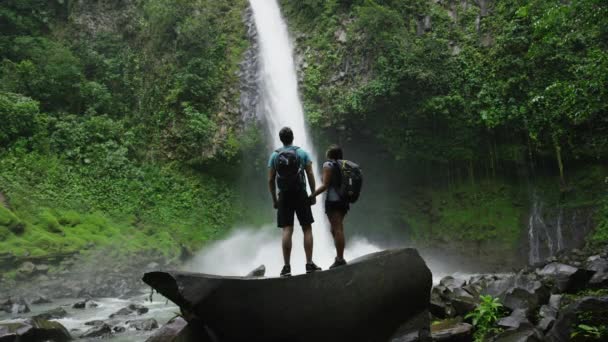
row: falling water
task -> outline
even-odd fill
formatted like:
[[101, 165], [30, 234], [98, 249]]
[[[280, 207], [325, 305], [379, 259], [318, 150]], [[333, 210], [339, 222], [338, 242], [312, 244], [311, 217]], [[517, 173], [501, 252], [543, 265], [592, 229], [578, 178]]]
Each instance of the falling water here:
[[[311, 139], [306, 126], [303, 109], [299, 96], [297, 78], [293, 55], [293, 49], [289, 36], [287, 26], [281, 15], [280, 9], [276, 0], [250, 0], [259, 46], [258, 64], [260, 104], [258, 108], [259, 116], [264, 118], [273, 147], [281, 146], [277, 131], [284, 126], [291, 127], [295, 135], [294, 145], [298, 145], [311, 155], [316, 181], [320, 183], [319, 166]], [[277, 276], [283, 264], [280, 244], [281, 232], [271, 223], [263, 229], [256, 228], [239, 229], [225, 240], [214, 244], [198, 255], [188, 268], [195, 271], [229, 275], [243, 275], [262, 263], [266, 266], [268, 275]], [[334, 261], [335, 251], [327, 220], [324, 214], [322, 202], [320, 198], [312, 210], [315, 220], [313, 225], [314, 243], [313, 260], [323, 268], [327, 268]], [[293, 239], [292, 258], [291, 264], [293, 273], [303, 273], [305, 262], [301, 230], [296, 227]], [[359, 238], [348, 240], [344, 258], [351, 259], [378, 250], [378, 248]]]

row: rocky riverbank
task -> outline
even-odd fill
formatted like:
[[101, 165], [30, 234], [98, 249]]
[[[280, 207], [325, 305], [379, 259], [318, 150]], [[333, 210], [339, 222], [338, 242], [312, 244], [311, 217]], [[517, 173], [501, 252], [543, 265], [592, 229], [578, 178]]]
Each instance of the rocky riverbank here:
[[[467, 315], [474, 311], [486, 295], [497, 299], [502, 306], [498, 317], [483, 340], [500, 342], [517, 341], [593, 341], [608, 340], [608, 245], [600, 248], [589, 247], [563, 252], [544, 261], [509, 274], [484, 274], [474, 275], [467, 278], [450, 276], [444, 277], [432, 290], [430, 307], [433, 323], [431, 329], [434, 339], [440, 341], [472, 341], [475, 329]], [[407, 341], [416, 339], [401, 339]]]

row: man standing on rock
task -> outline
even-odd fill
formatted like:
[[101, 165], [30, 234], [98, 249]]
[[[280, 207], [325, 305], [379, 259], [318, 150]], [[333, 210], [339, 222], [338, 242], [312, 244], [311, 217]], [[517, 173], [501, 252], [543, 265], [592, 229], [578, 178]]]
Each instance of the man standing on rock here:
[[[268, 163], [269, 173], [268, 182], [274, 208], [277, 209], [277, 226], [283, 229], [282, 240], [282, 245], [284, 264], [280, 276], [291, 276], [290, 258], [294, 225], [294, 215], [296, 215], [303, 230], [304, 238], [304, 246], [306, 257], [306, 273], [322, 270], [312, 260], [313, 247], [312, 224], [314, 220], [310, 206], [315, 204], [313, 200], [309, 200], [306, 188], [306, 177], [311, 190], [315, 191], [315, 180], [312, 168], [312, 162], [307, 152], [300, 148], [292, 145], [294, 138], [292, 130], [288, 127], [283, 127], [278, 134], [284, 146], [273, 152]], [[277, 186], [279, 191], [277, 198]]]

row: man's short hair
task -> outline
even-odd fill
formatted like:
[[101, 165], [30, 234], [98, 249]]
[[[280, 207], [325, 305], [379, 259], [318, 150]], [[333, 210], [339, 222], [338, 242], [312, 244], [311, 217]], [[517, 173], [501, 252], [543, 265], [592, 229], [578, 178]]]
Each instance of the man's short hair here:
[[280, 131], [279, 133], [279, 137], [281, 141], [284, 145], [289, 145], [293, 143], [294, 137], [291, 128], [287, 127], [283, 127]]
[[341, 147], [335, 144], [333, 144], [328, 147], [326, 154], [327, 158], [330, 159], [339, 160], [343, 159], [343, 152]]

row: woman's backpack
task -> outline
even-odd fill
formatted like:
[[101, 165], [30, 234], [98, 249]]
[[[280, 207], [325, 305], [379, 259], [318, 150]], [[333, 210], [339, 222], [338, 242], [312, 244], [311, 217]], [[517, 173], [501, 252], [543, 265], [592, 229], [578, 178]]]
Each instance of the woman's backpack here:
[[340, 185], [337, 187], [338, 193], [341, 199], [350, 203], [355, 203], [358, 199], [360, 195], [362, 187], [363, 179], [362, 171], [359, 165], [351, 161], [345, 160], [337, 160], [335, 163], [340, 173]]

